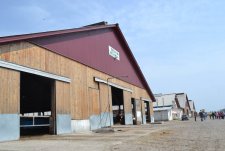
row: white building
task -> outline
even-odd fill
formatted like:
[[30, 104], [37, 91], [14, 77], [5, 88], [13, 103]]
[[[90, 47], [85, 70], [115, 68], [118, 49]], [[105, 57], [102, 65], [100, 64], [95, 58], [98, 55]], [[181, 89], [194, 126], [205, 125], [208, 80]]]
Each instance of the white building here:
[[181, 109], [182, 109], [183, 113], [184, 114], [189, 116], [190, 118], [191, 116], [191, 112], [190, 105], [188, 99], [188, 97], [186, 93], [176, 93], [176, 96], [178, 104], [178, 108]]
[[168, 121], [173, 120], [172, 111], [172, 107], [164, 107], [160, 108], [154, 108], [154, 117], [155, 121]]
[[178, 119], [181, 119], [181, 117], [183, 114], [183, 110], [179, 108], [179, 102], [177, 98], [177, 94], [176, 93], [172, 93], [170, 94], [156, 94], [155, 96], [156, 100], [157, 101], [153, 103], [153, 108], [155, 121], [166, 121]]
[[195, 105], [193, 100], [189, 100], [190, 109], [191, 113], [191, 117], [194, 117], [194, 113], [196, 112]]

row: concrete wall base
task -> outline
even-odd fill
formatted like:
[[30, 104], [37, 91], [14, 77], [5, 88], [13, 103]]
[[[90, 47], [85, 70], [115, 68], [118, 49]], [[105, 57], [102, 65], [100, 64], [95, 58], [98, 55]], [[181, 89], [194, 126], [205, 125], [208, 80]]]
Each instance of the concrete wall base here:
[[91, 115], [89, 119], [90, 121], [90, 130], [95, 130], [101, 128], [101, 124], [100, 115]]
[[156, 121], [154, 119], [154, 115], [151, 115], [151, 123], [154, 123]]
[[101, 127], [107, 127], [113, 125], [113, 114], [108, 112], [104, 112], [102, 113], [101, 114]]
[[137, 111], [137, 125], [143, 124], [142, 123], [142, 115], [141, 111]]
[[85, 120], [71, 120], [71, 124], [72, 132], [79, 132], [90, 131], [90, 123], [89, 119]]
[[143, 120], [143, 123], [141, 124], [146, 124], [146, 115], [144, 115], [142, 116]]
[[100, 128], [109, 126], [113, 125], [113, 117], [112, 113], [104, 112], [99, 115], [94, 115], [90, 116], [90, 128], [91, 130], [95, 130]]
[[57, 127], [56, 125], [56, 130], [57, 134], [63, 134], [70, 133], [72, 132], [71, 125], [71, 118], [70, 114], [57, 114], [56, 119]]
[[5, 141], [18, 140], [20, 136], [20, 118], [18, 114], [0, 114], [0, 142]]
[[155, 120], [154, 115], [151, 115], [151, 123], [155, 123]]
[[133, 120], [132, 113], [125, 113], [125, 125], [133, 125]]

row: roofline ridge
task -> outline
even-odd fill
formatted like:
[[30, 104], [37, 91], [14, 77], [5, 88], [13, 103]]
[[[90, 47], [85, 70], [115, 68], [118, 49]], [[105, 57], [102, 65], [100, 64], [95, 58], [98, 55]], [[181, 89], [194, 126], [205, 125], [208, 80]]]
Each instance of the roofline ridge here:
[[13, 35], [5, 36], [0, 37], [0, 44], [5, 43], [19, 41], [23, 40], [28, 39], [38, 38], [51, 36], [56, 35], [68, 34], [69, 33], [79, 32], [91, 30], [95, 30], [105, 28], [116, 27], [116, 24], [110, 24], [108, 25], [101, 25], [91, 26], [75, 28], [62, 29], [58, 30], [53, 30], [41, 32], [37, 32], [24, 34]]
[[133, 64], [137, 70], [138, 77], [139, 75], [142, 82], [143, 80], [143, 85], [148, 93], [153, 102], [157, 101], [156, 100], [153, 93], [152, 92], [144, 75], [141, 70], [140, 66], [138, 65], [137, 61], [134, 56], [120, 28], [118, 23], [115, 24], [99, 25], [91, 26], [76, 28], [60, 30], [50, 31], [36, 33], [32, 33], [19, 35], [14, 35], [2, 37], [0, 37], [0, 44], [3, 44], [11, 42], [15, 42], [20, 41], [46, 37], [55, 36], [72, 33], [78, 32], [82, 32], [91, 30], [95, 30], [107, 28], [116, 28], [119, 35], [120, 34], [121, 39], [124, 43], [127, 50], [127, 54], [131, 56], [131, 61], [135, 62]]

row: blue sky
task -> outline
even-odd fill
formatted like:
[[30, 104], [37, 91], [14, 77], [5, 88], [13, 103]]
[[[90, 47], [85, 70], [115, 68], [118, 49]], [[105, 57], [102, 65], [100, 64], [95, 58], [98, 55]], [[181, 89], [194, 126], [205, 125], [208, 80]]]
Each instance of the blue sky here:
[[109, 23], [119, 23], [120, 26], [151, 88], [154, 93], [186, 92], [189, 98], [195, 101], [196, 106], [198, 110], [204, 108], [208, 110], [217, 110], [225, 107], [225, 10], [225, 0], [143, 0], [134, 1], [128, 0], [121, 1], [117, 0], [113, 1], [95, 0], [47, 0], [8, 0], [0, 2], [0, 16], [1, 20], [0, 27], [0, 36], [20, 34], [62, 29], [73, 28], [105, 20]]

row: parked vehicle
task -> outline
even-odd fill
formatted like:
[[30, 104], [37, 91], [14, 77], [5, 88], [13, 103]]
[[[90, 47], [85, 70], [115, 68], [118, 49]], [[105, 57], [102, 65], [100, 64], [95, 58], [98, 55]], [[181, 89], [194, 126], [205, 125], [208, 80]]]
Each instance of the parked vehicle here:
[[189, 119], [187, 115], [182, 115], [181, 120], [182, 118], [182, 121], [186, 120], [190, 120]]

